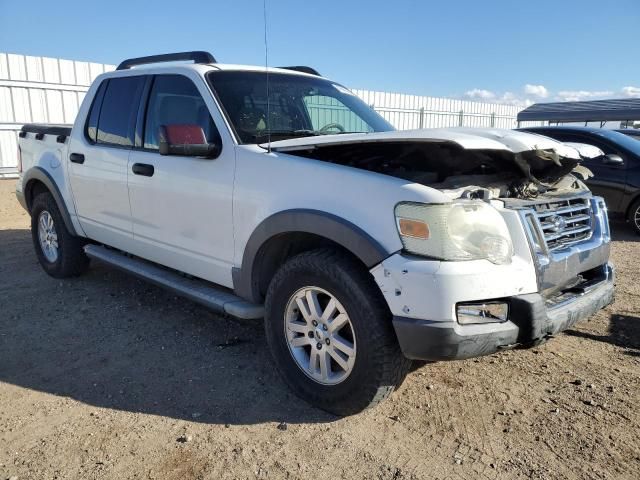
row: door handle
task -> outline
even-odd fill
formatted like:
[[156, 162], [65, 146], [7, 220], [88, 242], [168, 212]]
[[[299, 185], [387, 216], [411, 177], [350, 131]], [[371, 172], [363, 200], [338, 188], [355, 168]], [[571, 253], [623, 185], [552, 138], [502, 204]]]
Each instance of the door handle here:
[[83, 164], [85, 160], [85, 156], [83, 154], [79, 153], [71, 153], [69, 158], [71, 162], [79, 164]]
[[133, 174], [140, 175], [149, 177], [153, 176], [154, 172], [154, 166], [149, 164], [138, 163], [134, 163], [132, 167]]

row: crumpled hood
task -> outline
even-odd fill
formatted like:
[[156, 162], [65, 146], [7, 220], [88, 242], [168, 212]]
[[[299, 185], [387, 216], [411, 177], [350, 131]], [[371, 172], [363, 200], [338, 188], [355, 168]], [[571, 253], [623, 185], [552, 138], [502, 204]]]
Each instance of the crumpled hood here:
[[553, 139], [536, 134], [505, 129], [461, 128], [424, 129], [368, 133], [340, 134], [297, 138], [272, 142], [271, 149], [275, 151], [288, 152], [326, 146], [347, 145], [366, 143], [405, 142], [446, 143], [456, 145], [463, 149], [472, 150], [490, 150], [507, 151], [515, 154], [529, 151], [552, 150], [560, 157], [578, 161], [582, 158], [577, 150]]
[[594, 159], [605, 155], [605, 153], [599, 148], [593, 145], [582, 143], [568, 142], [563, 143], [567, 146], [574, 148], [578, 151], [582, 158]]

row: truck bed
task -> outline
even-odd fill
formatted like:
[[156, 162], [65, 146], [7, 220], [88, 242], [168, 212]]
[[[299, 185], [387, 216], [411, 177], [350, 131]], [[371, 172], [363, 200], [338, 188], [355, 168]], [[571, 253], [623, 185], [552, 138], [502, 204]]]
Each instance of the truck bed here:
[[22, 171], [26, 171], [35, 166], [43, 163], [49, 167], [54, 168], [60, 165], [63, 160], [66, 156], [67, 140], [71, 136], [72, 125], [48, 124], [25, 124], [19, 133], [20, 161]]
[[30, 124], [25, 124], [21, 129], [20, 137], [24, 138], [27, 133], [33, 133], [41, 137], [36, 136], [36, 139], [41, 139], [43, 135], [51, 135], [67, 137], [71, 134], [72, 125], [62, 124], [40, 124], [32, 123]]

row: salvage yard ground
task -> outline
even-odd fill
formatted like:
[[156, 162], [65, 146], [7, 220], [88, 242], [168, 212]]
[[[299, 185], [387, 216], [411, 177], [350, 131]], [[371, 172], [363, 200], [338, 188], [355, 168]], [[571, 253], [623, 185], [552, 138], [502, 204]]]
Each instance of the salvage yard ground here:
[[311, 407], [294, 397], [276, 374], [268, 352], [261, 323], [221, 318], [195, 304], [97, 263], [82, 278], [60, 281], [46, 276], [38, 264], [31, 243], [28, 217], [14, 198], [14, 181], [0, 181], [0, 479], [150, 479], [289, 478], [400, 479], [449, 478], [640, 479], [640, 239], [625, 224], [614, 224], [613, 259], [618, 269], [616, 302], [582, 325], [535, 349], [510, 351], [475, 360], [423, 365], [413, 371], [391, 399], [373, 410], [341, 420]]

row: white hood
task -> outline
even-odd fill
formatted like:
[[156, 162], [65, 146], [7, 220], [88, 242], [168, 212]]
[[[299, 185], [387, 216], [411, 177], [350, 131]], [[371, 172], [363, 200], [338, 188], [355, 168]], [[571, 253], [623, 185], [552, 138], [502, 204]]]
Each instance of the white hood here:
[[540, 135], [519, 131], [504, 129], [458, 128], [444, 128], [442, 129], [426, 129], [369, 133], [361, 133], [317, 136], [290, 139], [272, 142], [271, 147], [273, 151], [290, 152], [324, 146], [366, 143], [399, 142], [423, 142], [444, 143], [455, 144], [464, 149], [471, 150], [500, 150], [515, 153], [540, 150], [553, 150], [561, 157], [577, 160], [581, 158], [577, 150], [562, 143]]
[[588, 158], [592, 159], [600, 157], [605, 155], [603, 151], [599, 148], [593, 145], [585, 144], [584, 143], [566, 142], [565, 145], [576, 149], [583, 158]]

